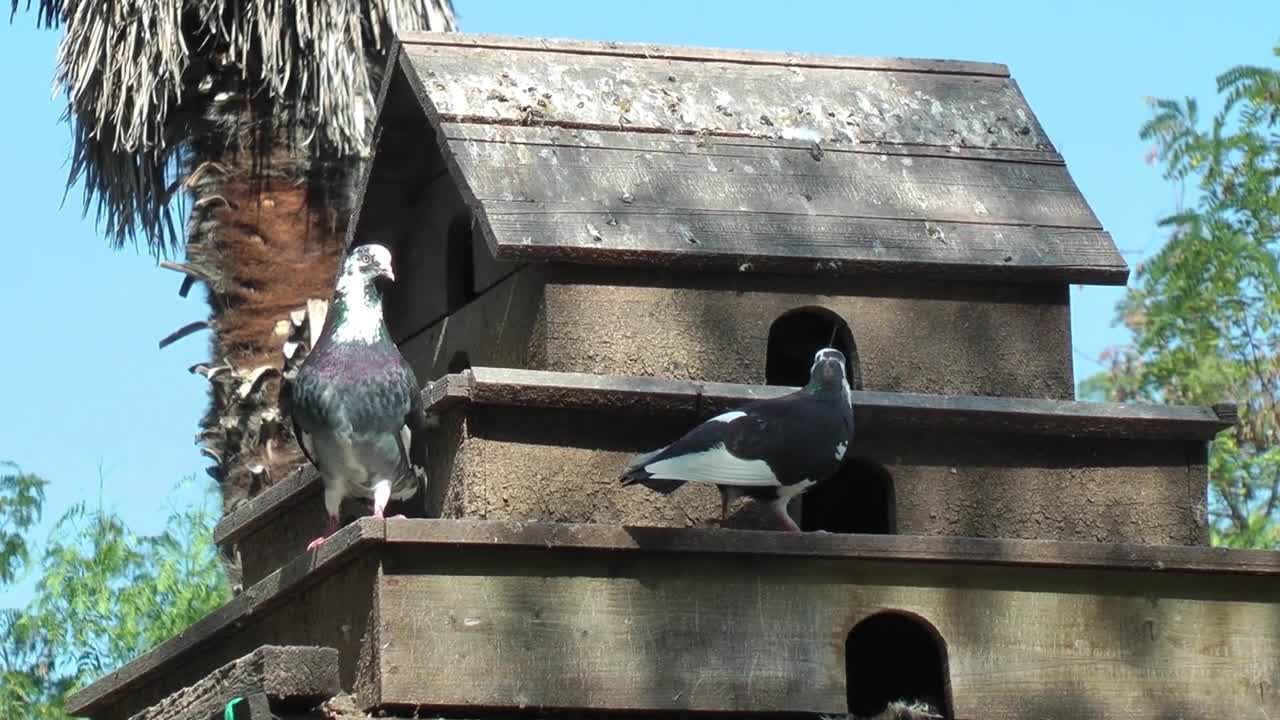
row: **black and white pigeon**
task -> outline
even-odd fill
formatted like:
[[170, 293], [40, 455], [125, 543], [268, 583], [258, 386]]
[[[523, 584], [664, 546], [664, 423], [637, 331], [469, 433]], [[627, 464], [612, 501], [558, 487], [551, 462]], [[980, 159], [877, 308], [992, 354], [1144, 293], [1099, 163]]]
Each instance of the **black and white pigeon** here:
[[790, 501], [836, 473], [853, 438], [854, 426], [851, 389], [846, 378], [844, 353], [829, 346], [816, 352], [807, 386], [781, 397], [755, 401], [702, 422], [670, 446], [633, 458], [623, 472], [622, 485], [642, 484], [662, 494], [669, 494], [688, 481], [716, 484], [722, 497], [721, 524], [725, 520], [730, 502], [743, 495], [769, 504], [790, 532], [801, 530], [786, 512]]
[[373, 516], [382, 518], [389, 499], [409, 499], [426, 486], [426, 472], [411, 461], [414, 434], [425, 431], [425, 409], [415, 374], [390, 337], [383, 315], [380, 281], [394, 281], [390, 253], [383, 245], [369, 244], [356, 247], [344, 261], [320, 336], [303, 362], [291, 387], [293, 429], [305, 454], [322, 475], [328, 523], [325, 534], [309, 543], [308, 550], [317, 547], [336, 531], [340, 506], [345, 497], [373, 498]]

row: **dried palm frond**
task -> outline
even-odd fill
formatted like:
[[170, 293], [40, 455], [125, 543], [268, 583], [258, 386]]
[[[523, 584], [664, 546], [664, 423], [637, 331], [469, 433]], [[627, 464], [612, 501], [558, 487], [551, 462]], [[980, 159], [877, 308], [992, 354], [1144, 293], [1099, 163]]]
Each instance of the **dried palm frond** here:
[[[38, 24], [63, 28], [55, 83], [66, 95], [74, 143], [68, 187], [83, 180], [85, 213], [93, 206], [113, 245], [120, 246], [142, 234], [155, 255], [179, 249], [182, 237], [171, 215], [180, 172], [193, 141], [219, 130], [209, 110], [218, 105], [245, 108], [261, 117], [267, 131], [283, 127], [314, 156], [331, 158], [367, 154], [378, 80], [376, 76], [394, 33], [411, 30], [455, 30], [456, 21], [450, 0], [36, 0]], [[11, 21], [23, 2], [11, 0]]]

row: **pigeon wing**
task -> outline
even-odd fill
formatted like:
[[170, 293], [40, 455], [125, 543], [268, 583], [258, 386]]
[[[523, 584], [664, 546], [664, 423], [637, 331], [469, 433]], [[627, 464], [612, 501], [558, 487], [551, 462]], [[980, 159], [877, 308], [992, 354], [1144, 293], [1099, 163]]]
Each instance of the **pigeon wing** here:
[[655, 478], [747, 487], [767, 487], [781, 484], [769, 464], [765, 460], [771, 441], [767, 418], [734, 410], [704, 422], [677, 441], [652, 457], [641, 459], [643, 470]]

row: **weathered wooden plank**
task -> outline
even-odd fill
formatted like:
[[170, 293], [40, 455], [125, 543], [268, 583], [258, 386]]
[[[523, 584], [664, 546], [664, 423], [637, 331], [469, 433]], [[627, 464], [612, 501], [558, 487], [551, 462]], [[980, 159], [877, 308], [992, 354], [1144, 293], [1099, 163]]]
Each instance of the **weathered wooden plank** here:
[[605, 41], [597, 41], [557, 38], [534, 38], [474, 33], [423, 31], [404, 31], [397, 36], [403, 44], [450, 46], [481, 49], [500, 48], [547, 52], [655, 59], [673, 59], [697, 61], [713, 60], [752, 64], [768, 64], [801, 67], [823, 67], [845, 69], [891, 70], [910, 72], [982, 75], [1007, 78], [1009, 71], [1004, 64], [944, 59], [931, 59], [837, 56], [792, 52], [777, 52]]
[[[730, 210], [1008, 224], [1044, 224], [1062, 227], [1101, 229], [1100, 224], [1063, 165], [919, 154], [896, 154], [815, 149], [812, 145], [738, 142], [730, 145], [714, 139], [616, 131], [558, 131], [545, 128], [444, 125], [451, 149], [462, 165], [468, 184], [478, 199], [565, 204], [605, 203], [610, 210], [649, 209], [672, 204], [687, 210], [718, 211]], [[554, 179], [557, 186], [541, 186], [538, 181]]]
[[[259, 696], [265, 700], [320, 701], [341, 692], [338, 671], [338, 651], [333, 648], [302, 646], [279, 646], [267, 645], [224, 665], [199, 682], [172, 694], [159, 703], [131, 716], [131, 720], [181, 720], [213, 718], [234, 699]], [[262, 713], [244, 717], [265, 718], [270, 716]], [[266, 710], [265, 703], [260, 702], [261, 709]]]
[[[662, 139], [669, 143], [668, 150], [684, 153], [717, 153], [726, 158], [757, 158], [761, 150], [770, 148], [814, 153], [815, 142], [811, 140], [672, 133], [628, 132], [623, 128], [600, 130], [533, 125], [519, 126], [484, 123], [446, 122], [440, 126], [438, 137], [451, 141], [508, 142], [539, 148], [577, 147], [654, 152], [654, 139]], [[954, 160], [976, 160], [1065, 166], [1065, 159], [1056, 151], [1044, 149], [994, 148], [952, 145], [947, 147], [907, 145], [868, 141], [856, 143], [817, 143], [823, 154], [855, 154], [904, 158], [938, 158]]]
[[881, 142], [916, 145], [995, 147], [1053, 150], [1052, 144], [1011, 78], [874, 69], [814, 67], [637, 57], [619, 63], [616, 57], [516, 49], [404, 44], [404, 52], [415, 69], [437, 119], [510, 124], [536, 124], [774, 138], [809, 138], [832, 142]]
[[711, 140], [652, 133], [630, 133], [615, 131], [579, 131], [576, 138], [560, 134], [557, 144], [545, 128], [483, 126], [469, 129], [469, 140], [450, 140], [449, 147], [461, 165], [469, 190], [480, 200], [604, 208], [616, 212], [651, 211], [665, 207], [684, 212], [747, 212], [1009, 225], [1030, 225], [1101, 230], [1101, 225], [1063, 165], [917, 155], [830, 151], [773, 144], [726, 146]]
[[294, 560], [178, 634], [122, 667], [105, 675], [68, 697], [65, 707], [67, 713], [76, 716], [93, 716], [126, 693], [165, 672], [166, 668], [209, 643], [230, 633], [250, 618], [273, 608], [290, 594], [318, 582], [340, 568], [368, 546], [381, 541], [384, 536], [385, 522], [367, 517], [340, 529], [318, 549]]
[[[853, 391], [854, 414], [860, 428], [944, 429], [1094, 437], [1168, 438], [1207, 439], [1231, 425], [1208, 407], [1085, 402], [1042, 399]], [[468, 371], [472, 380], [449, 381], [453, 398], [465, 396], [479, 404], [572, 409], [633, 409], [645, 412], [700, 414], [717, 412], [754, 400], [776, 397], [796, 390], [792, 387], [719, 383], [703, 383], [660, 378], [611, 376], [504, 368], [473, 367]]]
[[449, 141], [449, 151], [473, 204], [484, 208], [481, 221], [496, 256], [513, 260], [560, 260], [715, 266], [723, 269], [838, 274], [863, 270], [941, 266], [989, 271], [999, 278], [1024, 274], [1094, 282], [1125, 282], [1128, 267], [1063, 166], [989, 160], [829, 151], [771, 145], [732, 145], [658, 134], [588, 131], [569, 133], [539, 128], [446, 125], [447, 133], [468, 138]]
[[[769, 272], [838, 277], [874, 272], [901, 276], [982, 279], [1012, 282], [1048, 282], [1121, 285], [1127, 281], [1128, 267], [1113, 258], [1112, 239], [1100, 231], [954, 223], [724, 212], [617, 212], [491, 201], [486, 204], [490, 237], [499, 258], [525, 262], [560, 262], [728, 272]], [[937, 241], [939, 233], [949, 239], [949, 245]]]
[[[589, 553], [554, 553], [446, 546], [433, 553], [418, 544], [391, 563], [380, 584], [382, 700], [399, 705], [562, 708], [575, 710], [720, 712], [765, 715], [784, 712], [845, 712], [845, 663], [847, 634], [859, 622], [881, 611], [905, 613], [927, 622], [945, 644], [953, 708], [957, 717], [990, 719], [1132, 717], [1240, 717], [1280, 711], [1274, 680], [1280, 672], [1280, 605], [1259, 579], [1098, 574], [1071, 570], [911, 567], [850, 557], [842, 560], [637, 554], [626, 559]], [[869, 649], [875, 660], [894, 663], [890, 647]], [[908, 661], [900, 672], [924, 670]]]
[[587, 523], [529, 523], [463, 519], [388, 519], [384, 542], [417, 546], [464, 547], [496, 552], [503, 549], [548, 549], [630, 555], [648, 553], [674, 554], [702, 553], [724, 558], [719, 562], [737, 562], [727, 556], [821, 558], [934, 565], [1044, 568], [1048, 570], [1082, 570], [1142, 573], [1280, 577], [1280, 552], [1199, 546], [1171, 546], [1044, 540], [823, 533], [785, 533], [714, 528], [629, 527]]

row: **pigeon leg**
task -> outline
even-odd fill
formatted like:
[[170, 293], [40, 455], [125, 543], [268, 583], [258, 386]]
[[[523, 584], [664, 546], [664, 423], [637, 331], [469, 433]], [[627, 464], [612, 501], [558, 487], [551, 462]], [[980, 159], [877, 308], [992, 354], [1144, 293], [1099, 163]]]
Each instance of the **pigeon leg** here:
[[384, 512], [391, 495], [391, 483], [387, 480], [378, 480], [374, 486], [374, 497], [373, 516], [380, 519], [384, 517]]
[[783, 498], [773, 503], [772, 506], [776, 514], [784, 525], [787, 531], [794, 532], [802, 532], [801, 528], [794, 522], [787, 512], [787, 508], [790, 498]]
[[725, 488], [721, 487], [721, 512], [719, 522], [719, 527], [726, 527], [727, 523], [728, 509], [732, 498], [730, 494]]
[[323, 534], [309, 543], [306, 550], [310, 551], [318, 547], [330, 536], [336, 531], [339, 511], [342, 499], [341, 490], [326, 487], [324, 493], [324, 502], [328, 517], [326, 528]]

